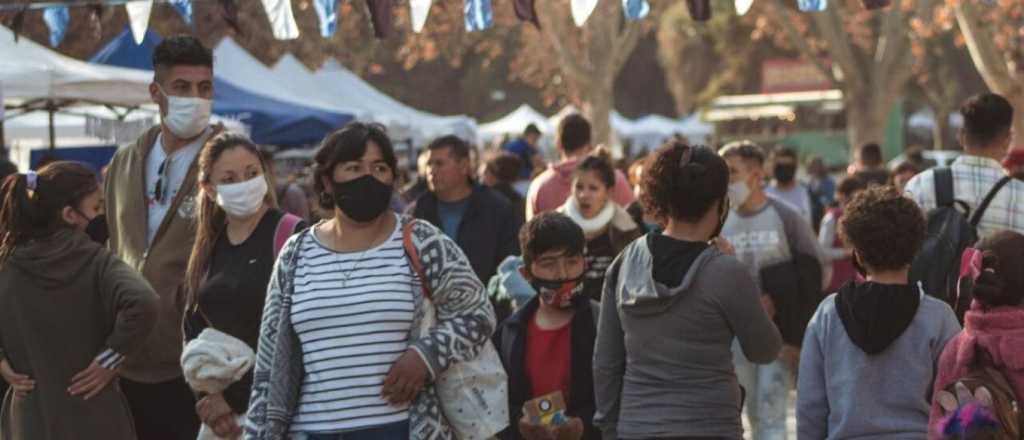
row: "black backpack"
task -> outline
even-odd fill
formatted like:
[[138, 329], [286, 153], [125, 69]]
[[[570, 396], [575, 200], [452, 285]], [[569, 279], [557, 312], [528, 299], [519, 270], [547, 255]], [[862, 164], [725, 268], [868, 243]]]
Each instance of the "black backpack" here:
[[991, 189], [973, 214], [966, 203], [954, 198], [954, 187], [952, 171], [948, 168], [936, 168], [934, 172], [935, 194], [937, 203], [936, 208], [927, 214], [927, 232], [924, 244], [911, 265], [910, 278], [913, 282], [921, 282], [926, 293], [947, 302], [957, 313], [962, 323], [964, 313], [970, 304], [971, 297], [958, 298], [957, 286], [960, 275], [961, 257], [965, 250], [974, 245], [978, 240], [977, 226], [994, 197], [1012, 178], [1008, 176], [1002, 179]]

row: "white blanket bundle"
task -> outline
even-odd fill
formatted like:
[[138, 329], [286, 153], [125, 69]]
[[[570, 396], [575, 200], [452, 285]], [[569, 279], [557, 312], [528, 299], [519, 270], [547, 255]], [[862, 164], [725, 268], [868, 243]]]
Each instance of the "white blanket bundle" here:
[[[207, 328], [195, 339], [189, 342], [184, 348], [181, 360], [185, 380], [194, 391], [209, 394], [221, 393], [229, 386], [243, 377], [253, 366], [255, 359], [255, 352], [244, 341], [212, 328]], [[209, 427], [204, 424], [196, 440], [221, 440]], [[236, 416], [239, 424], [243, 423], [242, 416]]]

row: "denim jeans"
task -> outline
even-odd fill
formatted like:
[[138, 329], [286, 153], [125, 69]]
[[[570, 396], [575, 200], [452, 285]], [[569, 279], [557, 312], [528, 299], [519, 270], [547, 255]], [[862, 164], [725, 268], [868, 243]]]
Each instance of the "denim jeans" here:
[[787, 440], [787, 417], [788, 399], [793, 380], [793, 373], [785, 363], [778, 359], [769, 364], [753, 364], [743, 354], [738, 343], [733, 343], [733, 357], [735, 370], [739, 383], [746, 391], [745, 411], [751, 432], [751, 440]]
[[409, 421], [402, 421], [381, 426], [360, 430], [341, 433], [300, 433], [295, 436], [294, 440], [409, 440]]

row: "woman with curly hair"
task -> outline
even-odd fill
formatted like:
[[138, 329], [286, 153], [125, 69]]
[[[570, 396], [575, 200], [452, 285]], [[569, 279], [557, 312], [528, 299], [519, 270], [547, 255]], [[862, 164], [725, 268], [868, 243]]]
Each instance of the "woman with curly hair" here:
[[666, 221], [663, 233], [652, 232], [628, 245], [610, 267], [605, 280], [594, 358], [594, 378], [597, 409], [593, 423], [603, 431], [603, 438], [638, 439], [671, 437], [676, 439], [743, 438], [740, 411], [743, 398], [733, 367], [731, 345], [737, 339], [745, 355], [754, 362], [768, 363], [776, 359], [782, 346], [782, 338], [760, 303], [760, 289], [749, 270], [731, 254], [731, 246], [717, 237], [728, 211], [727, 192], [729, 173], [725, 161], [711, 149], [675, 142], [662, 147], [651, 160], [643, 178], [644, 206]]
[[844, 241], [853, 247], [853, 261], [867, 282], [858, 284], [851, 281], [820, 304], [805, 333], [799, 370], [797, 418], [798, 438], [817, 439], [865, 438], [892, 439], [922, 439], [927, 435], [932, 383], [936, 374], [936, 366], [944, 346], [961, 329], [955, 316], [946, 303], [925, 294], [922, 288], [908, 281], [909, 267], [925, 237], [925, 219], [917, 205], [891, 187], [871, 186], [847, 204], [839, 227]]

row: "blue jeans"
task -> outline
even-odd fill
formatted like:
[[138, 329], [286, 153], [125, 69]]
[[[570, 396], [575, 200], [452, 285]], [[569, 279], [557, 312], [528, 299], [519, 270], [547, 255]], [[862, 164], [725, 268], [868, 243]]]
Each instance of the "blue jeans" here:
[[341, 433], [313, 434], [300, 433], [293, 438], [296, 440], [409, 440], [409, 421], [402, 421], [372, 428]]
[[787, 413], [789, 392], [793, 381], [793, 374], [783, 361], [777, 359], [769, 364], [754, 364], [743, 355], [738, 343], [733, 343], [733, 359], [737, 379], [746, 391], [745, 408], [753, 440], [787, 440]]

